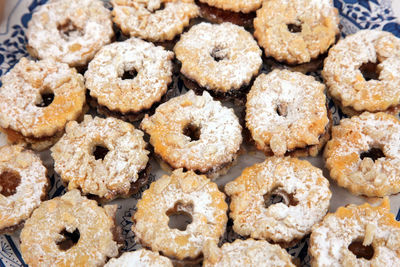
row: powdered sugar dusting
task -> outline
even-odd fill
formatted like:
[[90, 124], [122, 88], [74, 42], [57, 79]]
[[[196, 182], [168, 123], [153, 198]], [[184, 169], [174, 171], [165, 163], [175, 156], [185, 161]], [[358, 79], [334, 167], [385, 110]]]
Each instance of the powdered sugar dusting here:
[[[312, 265], [321, 266], [396, 266], [400, 264], [399, 253], [400, 224], [394, 220], [394, 216], [387, 209], [380, 207], [373, 208], [367, 204], [360, 206], [356, 206], [352, 205], [345, 208], [340, 208], [336, 213], [327, 215], [322, 222], [314, 227], [310, 241], [310, 252], [313, 257]], [[372, 244], [374, 251], [374, 256], [370, 260], [360, 257], [356, 257], [347, 247], [354, 241], [363, 241], [367, 235], [373, 235]], [[368, 229], [374, 229], [373, 232], [368, 233]]]
[[199, 8], [195, 5], [193, 0], [174, 0], [170, 1], [162, 0], [143, 0], [139, 1], [125, 0], [111, 0], [113, 7], [112, 13], [114, 22], [120, 27], [123, 32], [127, 35], [138, 37], [152, 41], [157, 41], [172, 40], [176, 35], [181, 33], [185, 27], [189, 24], [190, 19], [197, 17], [199, 14]]
[[[283, 155], [287, 151], [319, 143], [319, 136], [324, 133], [328, 121], [326, 105], [326, 98], [324, 92], [325, 86], [317, 81], [312, 77], [286, 70], [275, 70], [267, 75], [261, 74], [254, 83], [247, 97], [246, 110], [246, 124], [257, 144], [258, 148], [267, 151], [271, 149], [274, 153]], [[279, 142], [282, 143], [283, 149], [276, 149], [273, 144], [275, 137], [279, 137]]]
[[[217, 185], [204, 176], [200, 176], [191, 171], [183, 173], [181, 169], [174, 171], [171, 176], [164, 176], [152, 184], [149, 190], [145, 191], [142, 198], [137, 205], [138, 209], [133, 218], [136, 223], [132, 228], [140, 242], [155, 251], [161, 251], [165, 255], [179, 259], [189, 258], [194, 259], [201, 253], [204, 244], [206, 240], [211, 240], [216, 243], [225, 230], [227, 219], [226, 213], [227, 207], [224, 194], [219, 191]], [[172, 229], [168, 227], [169, 218], [166, 214], [168, 210], [173, 209], [177, 203], [193, 206], [193, 210], [186, 210], [191, 214], [192, 220], [185, 230]]]
[[[114, 118], [103, 119], [98, 117], [93, 118], [89, 115], [85, 115], [84, 121], [80, 124], [73, 122], [67, 124], [66, 133], [52, 149], [52, 155], [55, 161], [54, 170], [58, 172], [63, 180], [69, 183], [68, 187], [70, 190], [74, 188], [80, 188], [84, 194], [92, 194], [110, 199], [114, 198], [118, 195], [123, 195], [128, 193], [132, 183], [138, 179], [138, 173], [146, 167], [148, 160], [148, 151], [145, 150], [146, 144], [143, 139], [143, 132], [137, 130], [130, 124]], [[104, 146], [109, 150], [103, 160], [96, 160], [92, 154], [93, 150], [96, 145]]]
[[[154, 116], [144, 118], [140, 127], [150, 134], [150, 142], [154, 147], [155, 152], [161, 156], [166, 162], [174, 168], [185, 168], [191, 170], [198, 170], [204, 173], [223, 164], [232, 162], [240, 148], [242, 142], [241, 129], [238, 119], [234, 113], [233, 110], [222, 106], [220, 102], [214, 101], [210, 95], [205, 91], [202, 96], [196, 96], [192, 90], [187, 93], [172, 99], [158, 107]], [[183, 133], [185, 127], [190, 124], [197, 126], [200, 130], [200, 135], [199, 140], [193, 141]]]
[[173, 266], [170, 260], [166, 257], [159, 255], [159, 253], [144, 249], [141, 249], [136, 251], [126, 252], [116, 259], [114, 258], [109, 261], [104, 267], [128, 267], [132, 266], [137, 267], [150, 267], [148, 266], [157, 267], [171, 267]]
[[[86, 79], [85, 83], [90, 91], [91, 96], [96, 97], [98, 102], [111, 110], [116, 110], [122, 112], [138, 112], [144, 109], [150, 108], [152, 104], [160, 100], [167, 90], [168, 86], [172, 79], [172, 60], [175, 55], [171, 52], [167, 51], [160, 47], [155, 46], [151, 43], [136, 38], [132, 38], [122, 42], [114, 43], [104, 47], [96, 55], [89, 65], [88, 70], [85, 74]], [[125, 71], [137, 71], [137, 76], [133, 79], [122, 80], [121, 78]]]
[[233, 267], [254, 266], [265, 267], [269, 266], [280, 267], [295, 267], [291, 261], [291, 256], [282, 248], [278, 245], [272, 245], [266, 241], [249, 239], [245, 240], [236, 239], [233, 243], [225, 243], [219, 250], [220, 257], [217, 262], [214, 263], [212, 259], [205, 259], [203, 266], [206, 267], [221, 267], [226, 266]]
[[[106, 9], [101, 1], [97, 0], [70, 0], [68, 1], [52, 1], [40, 7], [38, 11], [34, 13], [28, 27], [27, 36], [30, 52], [40, 58], [46, 58], [50, 57], [73, 66], [81, 66], [86, 65], [88, 61], [92, 59], [96, 52], [104, 45], [110, 42], [113, 35], [111, 16], [110, 11]], [[61, 29], [66, 26], [68, 32], [65, 37]]]
[[[261, 56], [262, 52], [258, 46], [252, 35], [243, 28], [230, 23], [224, 23], [217, 25], [206, 23], [201, 23], [194, 26], [186, 33], [182, 35], [180, 40], [176, 45], [174, 49], [177, 58], [182, 64], [181, 72], [190, 79], [195, 81], [201, 86], [211, 90], [226, 92], [230, 90], [236, 90], [249, 83], [253, 76], [257, 74], [261, 66], [262, 62]], [[213, 53], [221, 59], [218, 61], [213, 58]]]
[[[264, 49], [266, 56], [271, 56], [280, 61], [284, 61], [293, 64], [297, 64], [309, 62], [313, 59], [326, 52], [331, 45], [335, 42], [336, 35], [339, 35], [339, 17], [332, 0], [270, 0], [264, 2], [262, 8], [257, 11], [257, 16], [254, 21], [255, 35], [259, 43]], [[298, 31], [292, 31], [289, 25], [295, 25]]]
[[[355, 116], [350, 119], [345, 119], [341, 120], [340, 125], [334, 127], [332, 133], [332, 140], [328, 142], [325, 154], [327, 168], [330, 170], [332, 178], [336, 179], [340, 185], [347, 188], [356, 194], [364, 194], [370, 196], [383, 196], [400, 192], [400, 182], [399, 178], [400, 174], [400, 122], [393, 116], [383, 113], [372, 114], [372, 113], [365, 112], [359, 116]], [[372, 148], [380, 149], [385, 155], [373, 161], [370, 157], [360, 158], [360, 153], [367, 152]]]
[[248, 13], [254, 11], [259, 8], [262, 4], [262, 0], [200, 0], [200, 2], [206, 3], [211, 6], [215, 6], [215, 7], [236, 12]]
[[[234, 224], [233, 229], [238, 233], [244, 236], [249, 236], [253, 238], [271, 240], [275, 242], [279, 242], [288, 243], [296, 239], [300, 239], [310, 232], [313, 225], [321, 220], [328, 210], [331, 193], [329, 189], [329, 182], [322, 174], [321, 170], [314, 167], [306, 161], [302, 161], [295, 158], [288, 158], [270, 157], [264, 162], [245, 169], [240, 177], [229, 183], [225, 187], [225, 191], [231, 198], [231, 211], [230, 215], [234, 220]], [[292, 195], [294, 200], [292, 204], [277, 203], [266, 208], [264, 202], [264, 195], [272, 192], [278, 188], [283, 191], [288, 195]]]
[[[21, 233], [21, 251], [25, 262], [30, 266], [103, 266], [108, 258], [117, 257], [119, 246], [114, 239], [113, 231], [115, 227], [114, 218], [116, 206], [108, 206], [100, 207], [96, 201], [88, 199], [82, 196], [78, 190], [72, 190], [60, 197], [43, 202], [32, 214], [31, 218], [27, 220]], [[63, 250], [58, 247], [57, 243], [63, 240], [64, 236], [61, 233], [64, 229], [72, 233], [77, 228], [80, 234], [79, 241], [67, 250]]]
[[[385, 110], [400, 103], [400, 58], [399, 54], [400, 48], [400, 40], [390, 33], [376, 30], [362, 30], [353, 35], [347, 37], [332, 48], [325, 62], [322, 74], [328, 86], [329, 92], [334, 98], [340, 101], [343, 106], [348, 106], [358, 111], [368, 111], [373, 112]], [[378, 63], [379, 75], [379, 80], [365, 80], [359, 68], [364, 63]]]
[[30, 151], [24, 151], [22, 147], [18, 146], [4, 146], [0, 148], [0, 174], [9, 170], [17, 172], [21, 178], [20, 184], [16, 187], [16, 193], [10, 196], [6, 197], [0, 193], [0, 230], [9, 227], [17, 225], [29, 218], [33, 210], [39, 206], [42, 198], [46, 192], [48, 181], [46, 175], [46, 169], [38, 157]]
[[[42, 60], [37, 62], [22, 58], [7, 74], [2, 77], [2, 81], [3, 85], [0, 89], [0, 126], [4, 128], [10, 128], [28, 137], [41, 137], [50, 136], [60, 130], [63, 130], [67, 121], [76, 119], [81, 114], [83, 105], [85, 100], [85, 88], [83, 84], [83, 77], [77, 73], [75, 69], [70, 68], [65, 64], [56, 62], [51, 59]], [[41, 98], [41, 93], [47, 93], [50, 92], [54, 94], [54, 100], [48, 107], [38, 107], [36, 104], [40, 103]]]

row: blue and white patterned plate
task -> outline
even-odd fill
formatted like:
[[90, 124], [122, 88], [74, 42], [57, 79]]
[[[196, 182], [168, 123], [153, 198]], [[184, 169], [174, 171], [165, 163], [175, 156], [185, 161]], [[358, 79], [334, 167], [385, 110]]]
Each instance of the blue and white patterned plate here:
[[[334, 4], [341, 14], [342, 36], [353, 33], [361, 29], [380, 29], [391, 32], [400, 38], [400, 0], [334, 0]], [[44, 4], [48, 0], [6, 0], [5, 8], [1, 11], [4, 17], [0, 23], [0, 76], [12, 68], [22, 56], [28, 56], [25, 46], [26, 42], [25, 33], [28, 23], [37, 7]], [[132, 222], [130, 218], [135, 210], [136, 199], [140, 198], [141, 191], [131, 199], [114, 201], [119, 207], [117, 214], [118, 222], [122, 228], [126, 246], [125, 250], [135, 250], [137, 246], [134, 241], [134, 235], [131, 230]], [[0, 267], [7, 266], [25, 266], [19, 250], [19, 235], [0, 235]], [[358, 204], [366, 201], [364, 199], [350, 195], [345, 189], [332, 185], [333, 196], [330, 211], [334, 211], [338, 206], [350, 203]], [[243, 156], [238, 165], [233, 168], [227, 176], [220, 179], [217, 183], [222, 184], [238, 176], [243, 168], [263, 160], [263, 156], [259, 154]], [[309, 258], [307, 254], [308, 241], [307, 238], [294, 247], [289, 249], [290, 254], [300, 259], [303, 266], [309, 266]], [[49, 193], [50, 198], [63, 194], [64, 190], [59, 179], [52, 173], [50, 168], [51, 189]], [[156, 163], [152, 162], [152, 171], [151, 180], [158, 178], [163, 174]], [[400, 196], [391, 196], [392, 212], [397, 212], [400, 206]], [[309, 159], [314, 165], [322, 167], [323, 163], [320, 158]], [[231, 241], [237, 237], [232, 231], [224, 237], [226, 241]], [[44, 153], [43, 157], [47, 166], [53, 166], [50, 157]], [[335, 107], [331, 105], [336, 121], [340, 119], [341, 115]], [[0, 145], [4, 144], [4, 136], [0, 136]], [[177, 82], [176, 86], [182, 89], [182, 84]], [[396, 218], [400, 220], [400, 213]]]

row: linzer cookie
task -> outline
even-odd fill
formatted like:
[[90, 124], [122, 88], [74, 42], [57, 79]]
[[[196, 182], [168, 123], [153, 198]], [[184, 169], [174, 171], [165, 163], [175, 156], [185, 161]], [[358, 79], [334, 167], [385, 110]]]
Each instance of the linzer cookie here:
[[229, 22], [241, 26], [245, 27], [247, 29], [253, 29], [253, 20], [255, 16], [255, 10], [261, 7], [262, 0], [201, 0], [196, 2], [200, 9], [200, 16], [209, 21], [213, 23], [218, 23]]
[[22, 226], [25, 220], [29, 218], [33, 210], [39, 206], [41, 202], [45, 198], [48, 184], [48, 180], [46, 176], [46, 169], [43, 165], [39, 157], [30, 151], [25, 150], [20, 146], [4, 146], [0, 148], [0, 234], [13, 232]]
[[145, 148], [146, 144], [143, 139], [143, 133], [139, 130], [135, 129], [133, 125], [114, 118], [103, 119], [98, 117], [93, 118], [89, 115], [85, 115], [83, 123], [72, 122], [68, 123], [66, 129], [66, 133], [51, 149], [54, 160], [54, 168], [64, 182], [68, 183], [68, 189], [71, 190], [77, 188], [81, 190], [83, 194], [89, 194], [94, 195], [105, 201], [111, 200], [117, 197], [128, 197], [139, 190], [138, 185], [143, 183], [142, 179], [147, 179], [148, 171], [146, 168], [148, 161], [148, 152]]
[[316, 81], [314, 77], [286, 70], [275, 70], [267, 74], [261, 74], [255, 81], [247, 97], [246, 108], [246, 124], [257, 147], [268, 155], [273, 154], [280, 156], [290, 153], [296, 156], [316, 156], [330, 137], [330, 126], [326, 104], [325, 87], [322, 83]]
[[40, 266], [103, 266], [108, 258], [114, 257], [118, 256], [118, 251], [121, 245], [116, 242], [121, 238], [114, 219], [117, 206], [109, 206], [99, 207], [97, 202], [93, 200], [89, 200], [85, 197], [81, 196], [78, 190], [73, 190], [60, 197], [55, 198], [44, 202], [34, 211], [30, 219], [27, 220], [21, 234], [21, 251], [23, 259], [28, 265], [33, 267]]
[[400, 192], [400, 122], [396, 117], [382, 112], [376, 113], [371, 113], [365, 112], [359, 116], [355, 116], [350, 119], [342, 119], [339, 125], [332, 128], [332, 138], [327, 144], [324, 153], [327, 168], [329, 169], [331, 178], [337, 181], [338, 185], [347, 188], [352, 193], [357, 195], [376, 196], [380, 197]]
[[297, 64], [306, 63], [326, 52], [329, 48], [334, 43], [339, 32], [339, 18], [337, 9], [333, 5], [333, 0], [270, 0], [264, 2], [262, 8], [257, 11], [257, 16], [254, 20], [255, 36], [260, 44], [264, 49], [266, 56], [271, 56], [279, 61], [283, 61], [290, 64]]
[[322, 75], [325, 80], [328, 87], [328, 93], [332, 96], [334, 101], [339, 105], [344, 113], [351, 116], [360, 114], [364, 111], [372, 112], [385, 111], [391, 108], [396, 108], [400, 103], [400, 39], [388, 32], [373, 30], [362, 30], [341, 40], [330, 50], [327, 58], [326, 58]]
[[176, 45], [174, 49], [177, 58], [181, 63], [181, 73], [189, 80], [196, 83], [198, 87], [209, 90], [212, 94], [225, 95], [238, 93], [242, 88], [248, 86], [253, 77], [258, 74], [262, 64], [261, 56], [262, 52], [251, 34], [242, 27], [229, 23], [223, 23], [218, 25], [207, 23], [201, 23], [194, 26], [187, 32], [182, 35], [180, 40]]
[[0, 129], [7, 134], [10, 143], [21, 143], [41, 150], [47, 148], [56, 142], [63, 132], [67, 122], [76, 119], [82, 114], [85, 102], [85, 88], [82, 75], [78, 74], [76, 70], [63, 63], [59, 63], [51, 59], [42, 60], [36, 62], [23, 58], [7, 74], [2, 77], [2, 81], [3, 85], [0, 89]]
[[[323, 175], [321, 170], [313, 166], [307, 161], [286, 157], [269, 157], [263, 162], [244, 169], [241, 176], [225, 185], [225, 192], [231, 197], [230, 216], [234, 222], [233, 228], [235, 232], [243, 236], [249, 236], [256, 239], [263, 239], [277, 243], [285, 247], [289, 246], [311, 232], [311, 227], [322, 219], [328, 210], [331, 193], [328, 180]], [[281, 202], [275, 202], [274, 198], [281, 198]]]
[[28, 29], [26, 33], [28, 41], [27, 49], [32, 56], [40, 59], [49, 58], [53, 58], [58, 61], [66, 63], [74, 67], [84, 67], [93, 57], [98, 50], [104, 45], [111, 42], [114, 33], [112, 28], [112, 24], [110, 11], [103, 6], [103, 2], [98, 0], [79, 0], [57, 1], [53, 0], [41, 6], [33, 15], [28, 25]]
[[[167, 92], [168, 86], [172, 80], [172, 61], [174, 54], [150, 43], [136, 38], [132, 38], [123, 42], [119, 42], [108, 45], [104, 47], [96, 54], [95, 58], [91, 61], [85, 74], [85, 84], [90, 91], [90, 95], [95, 98], [98, 104], [111, 111], [122, 113], [121, 116], [126, 115], [139, 119], [144, 116], [144, 112], [151, 108], [153, 104], [159, 102], [163, 95]], [[97, 110], [101, 113], [101, 108]]]
[[119, 27], [125, 35], [144, 39], [155, 42], [160, 42], [174, 39], [174, 37], [182, 32], [184, 28], [189, 25], [190, 19], [197, 17], [199, 14], [199, 8], [194, 4], [194, 0], [111, 0], [113, 7], [112, 16], [113, 14], [113, 20]]
[[350, 205], [346, 207], [340, 207], [335, 213], [331, 213], [326, 216], [323, 221], [313, 227], [312, 233], [310, 239], [309, 253], [312, 257], [311, 262], [311, 266], [400, 266], [400, 224], [390, 212], [389, 200], [385, 198], [380, 206], [376, 207], [371, 206], [367, 203], [360, 206]]
[[215, 178], [226, 173], [236, 160], [240, 151], [240, 146], [242, 142], [241, 127], [237, 118], [233, 110], [223, 106], [218, 101], [214, 101], [210, 95], [204, 91], [202, 96], [196, 96], [192, 90], [185, 94], [172, 99], [157, 108], [155, 114], [150, 117], [146, 115], [141, 124], [141, 128], [150, 135], [150, 142], [154, 148], [154, 152], [164, 161], [163, 165], [170, 169], [184, 168], [188, 170], [192, 170], [206, 175], [211, 178]]
[[[137, 204], [137, 210], [132, 219], [134, 222], [132, 229], [137, 239], [143, 246], [151, 248], [154, 251], [160, 251], [163, 255], [171, 257], [178, 260], [197, 260], [202, 256], [203, 246], [207, 240], [217, 244], [225, 230], [227, 219], [227, 205], [225, 201], [225, 195], [218, 190], [217, 184], [213, 183], [205, 175], [197, 175], [192, 171], [184, 172], [180, 169], [174, 171], [171, 176], [164, 175], [158, 180], [152, 183], [149, 189], [144, 192], [142, 197]], [[191, 218], [191, 223], [187, 225], [185, 229], [173, 228], [169, 227], [169, 216], [183, 213]]]
[[158, 267], [174, 267], [170, 259], [166, 257], [162, 256], [157, 252], [154, 252], [150, 250], [144, 249], [140, 249], [135, 251], [126, 252], [116, 259], [115, 258], [111, 259], [105, 266], [106, 267], [151, 267], [149, 266]]
[[268, 241], [251, 239], [243, 240], [238, 239], [231, 243], [224, 243], [220, 249], [215, 243], [207, 242], [204, 250], [205, 258], [203, 262], [203, 267], [223, 267], [227, 266], [232, 267], [254, 266], [263, 267], [271, 266], [278, 267], [292, 267], [296, 266], [292, 262], [291, 256], [282, 248], [278, 245], [274, 245], [267, 242]]

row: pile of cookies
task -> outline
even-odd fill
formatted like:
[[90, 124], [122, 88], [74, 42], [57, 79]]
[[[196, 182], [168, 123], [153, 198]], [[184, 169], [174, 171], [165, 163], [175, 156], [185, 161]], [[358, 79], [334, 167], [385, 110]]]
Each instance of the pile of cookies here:
[[[212, 266], [294, 266], [298, 263], [285, 250], [311, 233], [309, 251], [312, 266], [369, 266], [400, 265], [400, 224], [390, 212], [388, 196], [400, 192], [400, 121], [395, 117], [400, 109], [400, 40], [388, 32], [364, 30], [340, 40], [338, 13], [330, 0], [111, 0], [112, 12], [99, 0], [50, 0], [33, 14], [27, 33], [27, 49], [34, 60], [23, 58], [3, 77], [0, 92], [0, 130], [7, 136], [9, 144], [0, 148], [0, 234], [21, 230], [21, 250], [23, 258], [29, 266], [171, 266], [195, 265]], [[120, 255], [123, 244], [120, 229], [115, 221], [116, 205], [106, 204], [117, 198], [129, 198], [149, 182], [150, 157], [154, 157], [168, 174], [151, 183], [137, 203], [131, 230], [142, 249]], [[314, 157], [322, 153], [331, 178], [355, 195], [384, 198], [380, 206], [349, 205], [327, 215], [331, 199], [330, 182], [317, 167], [297, 157]], [[265, 153], [265, 160], [243, 170], [241, 175], [220, 189], [213, 180], [225, 175], [249, 146]], [[46, 169], [36, 152], [50, 149], [54, 167], [68, 191], [64, 196], [46, 200], [49, 183]], [[333, 126], [326, 94], [349, 116]], [[228, 218], [233, 219], [233, 231], [240, 237], [233, 242], [221, 244], [221, 238], [226, 231]], [[185, 227], [171, 226], [171, 216], [184, 215], [191, 219]], [[176, 76], [189, 92], [174, 92], [173, 81]], [[322, 69], [323, 83], [307, 73]]]

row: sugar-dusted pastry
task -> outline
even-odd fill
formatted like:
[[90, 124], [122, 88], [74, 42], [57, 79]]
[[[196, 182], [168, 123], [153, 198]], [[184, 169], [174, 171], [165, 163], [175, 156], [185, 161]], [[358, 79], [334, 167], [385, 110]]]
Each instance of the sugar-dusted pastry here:
[[[240, 235], [258, 239], [263, 239], [277, 243], [285, 247], [289, 246], [311, 232], [311, 227], [322, 219], [328, 210], [331, 194], [328, 181], [323, 175], [321, 170], [311, 165], [308, 161], [287, 157], [269, 157], [262, 163], [256, 164], [245, 169], [239, 177], [225, 185], [225, 192], [231, 198], [230, 209], [230, 216], [234, 221], [233, 230]], [[281, 201], [274, 202], [280, 198]]]
[[330, 126], [329, 113], [326, 106], [325, 86], [313, 77], [297, 72], [292, 72], [288, 70], [275, 70], [267, 74], [261, 74], [255, 81], [250, 91], [247, 96], [246, 109], [246, 125], [249, 130], [257, 148], [263, 151], [267, 154], [274, 154], [280, 156], [290, 153], [296, 156], [316, 156], [330, 137]]
[[83, 78], [74, 68], [70, 68], [67, 64], [57, 62], [52, 59], [48, 59], [37, 61], [31, 61], [26, 58], [22, 58], [9, 72], [2, 77], [2, 87], [0, 87], [0, 129], [7, 134], [10, 143], [21, 143], [42, 150], [54, 144], [63, 133], [65, 125], [68, 121], [75, 120], [83, 113], [85, 104], [85, 89]]
[[183, 34], [174, 49], [177, 58], [181, 63], [181, 73], [189, 80], [194, 82], [200, 87], [210, 91], [214, 94], [224, 95], [231, 94], [239, 90], [248, 85], [254, 76], [258, 74], [262, 64], [261, 56], [262, 52], [251, 34], [242, 27], [230, 23], [214, 24], [204, 22], [194, 26], [187, 32]]
[[47, 171], [43, 165], [39, 157], [29, 150], [24, 150], [22, 146], [11, 146], [7, 145], [0, 148], [0, 234], [7, 233], [11, 233], [22, 227], [25, 220], [29, 218], [34, 209], [36, 209], [46, 197], [48, 182], [46, 175]]
[[334, 6], [332, 0], [270, 0], [264, 2], [262, 8], [257, 11], [257, 16], [254, 20], [254, 26], [255, 30], [254, 35], [257, 38], [258, 42], [264, 49], [266, 57], [271, 56], [279, 61], [283, 61], [290, 64], [297, 64], [306, 63], [326, 52], [329, 48], [334, 43], [339, 32], [339, 17], [337, 9]]
[[219, 248], [215, 243], [207, 242], [205, 246], [205, 258], [203, 262], [203, 267], [226, 267], [224, 266], [235, 267], [251, 266], [266, 267], [272, 266], [279, 267], [294, 267], [291, 257], [286, 250], [275, 244], [271, 244], [264, 240], [258, 240], [250, 239], [244, 240], [238, 239], [231, 243], [225, 243]]
[[385, 111], [389, 109], [400, 105], [400, 39], [394, 36], [392, 33], [378, 30], [362, 30], [341, 40], [335, 46], [330, 49], [329, 54], [325, 61], [322, 75], [328, 87], [328, 92], [336, 103], [340, 106], [343, 112], [351, 116], [360, 114], [364, 111], [372, 112]]
[[139, 190], [138, 185], [143, 184], [143, 179], [147, 179], [148, 173], [146, 167], [148, 163], [148, 152], [146, 149], [146, 143], [143, 139], [143, 132], [136, 129], [133, 125], [111, 117], [105, 119], [97, 117], [93, 118], [89, 115], [85, 115], [83, 122], [79, 124], [76, 122], [67, 123], [66, 132], [60, 140], [51, 148], [52, 156], [54, 160], [54, 168], [61, 178], [67, 184], [69, 190], [76, 189], [80, 189], [83, 194], [89, 194], [97, 196], [102, 200], [108, 201], [118, 197], [128, 197]]
[[360, 206], [351, 205], [344, 207], [339, 207], [335, 213], [330, 213], [319, 223], [313, 227], [312, 233], [310, 238], [309, 253], [311, 257], [311, 266], [315, 267], [348, 266], [400, 266], [400, 223], [395, 220], [394, 214], [390, 213], [389, 201], [386, 197], [382, 202], [380, 206], [375, 207], [366, 203]]
[[[194, 260], [199, 258], [202, 254], [203, 246], [206, 241], [217, 242], [224, 233], [227, 221], [227, 205], [225, 201], [225, 195], [218, 190], [218, 186], [203, 175], [198, 175], [191, 171], [185, 172], [181, 169], [175, 171], [169, 176], [165, 175], [151, 184], [149, 189], [144, 192], [141, 199], [137, 202], [137, 210], [132, 219], [134, 222], [132, 229], [137, 239], [143, 246], [151, 248], [154, 251], [159, 251], [164, 255], [179, 260]], [[190, 224], [186, 225], [186, 229], [178, 229], [169, 227], [169, 215], [183, 214], [190, 216], [191, 220]]]
[[27, 220], [21, 234], [21, 250], [22, 256], [26, 264], [33, 267], [38, 266], [103, 266], [108, 258], [117, 256], [120, 245], [116, 242], [120, 239], [119, 232], [114, 220], [117, 205], [100, 207], [97, 202], [93, 200], [89, 200], [85, 197], [81, 196], [78, 190], [72, 190], [64, 195], [44, 202], [34, 211], [30, 219]]
[[164, 50], [164, 48], [156, 46], [150, 43], [137, 38], [131, 38], [125, 41], [113, 43], [104, 47], [96, 54], [95, 58], [91, 61], [85, 74], [85, 84], [89, 90], [91, 96], [95, 98], [98, 104], [111, 111], [130, 115], [136, 115], [137, 119], [143, 117], [145, 111], [151, 108], [153, 104], [157, 103], [167, 91], [168, 87], [172, 80], [172, 60], [174, 56], [172, 52]]
[[113, 258], [104, 266], [107, 267], [163, 267], [173, 267], [171, 260], [169, 258], [162, 256], [157, 252], [154, 252], [150, 250], [144, 249], [139, 249], [139, 250], [127, 252], [123, 253], [119, 258]]
[[154, 151], [162, 161], [162, 164], [169, 169], [174, 169], [183, 168], [205, 174], [211, 178], [215, 178], [220, 175], [225, 174], [236, 160], [239, 154], [242, 141], [241, 128], [238, 119], [232, 109], [222, 106], [220, 102], [214, 100], [207, 92], [203, 92], [202, 96], [195, 95], [193, 91], [189, 92], [180, 96], [176, 97], [161, 105], [157, 108], [155, 114], [150, 117], [146, 115], [141, 124], [141, 128], [150, 135], [150, 142], [154, 148]]
[[199, 8], [195, 5], [194, 0], [111, 0], [113, 7], [112, 16], [113, 14], [113, 20], [119, 27], [125, 35], [144, 39], [155, 42], [166, 41], [174, 39], [178, 34], [182, 33], [183, 29], [188, 26], [191, 19], [197, 17], [199, 14]]
[[111, 42], [114, 34], [112, 27], [111, 15], [109, 10], [105, 8], [102, 1], [98, 0], [72, 0], [64, 1], [52, 0], [47, 3], [39, 7], [37, 12], [34, 13], [28, 25], [28, 29], [26, 33], [28, 41], [27, 50], [33, 57], [42, 59], [47, 58], [53, 58], [58, 61], [66, 63], [73, 67], [84, 67], [93, 57], [100, 48], [104, 45]]
[[396, 117], [382, 112], [376, 113], [371, 113], [365, 112], [358, 116], [354, 116], [350, 119], [342, 119], [339, 125], [333, 127], [332, 132], [332, 138], [327, 144], [324, 153], [326, 166], [330, 172], [331, 178], [337, 181], [338, 185], [347, 188], [352, 193], [357, 195], [376, 196], [380, 197], [400, 192], [400, 122]]

